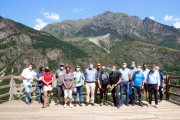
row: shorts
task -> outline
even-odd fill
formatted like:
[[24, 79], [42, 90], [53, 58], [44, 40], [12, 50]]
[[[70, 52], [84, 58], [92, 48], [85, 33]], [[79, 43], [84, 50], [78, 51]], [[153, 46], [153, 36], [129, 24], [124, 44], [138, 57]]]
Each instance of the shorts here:
[[144, 83], [144, 90], [147, 91], [146, 83]]

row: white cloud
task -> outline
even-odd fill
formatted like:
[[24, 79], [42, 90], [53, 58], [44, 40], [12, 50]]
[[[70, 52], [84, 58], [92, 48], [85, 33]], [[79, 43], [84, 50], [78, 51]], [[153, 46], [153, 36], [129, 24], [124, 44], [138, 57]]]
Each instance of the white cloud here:
[[75, 13], [83, 11], [81, 10], [83, 9], [79, 9], [76, 8], [72, 11]]
[[55, 20], [59, 20], [60, 18], [60, 16], [56, 13], [50, 12], [52, 13], [46, 12], [41, 13], [46, 16], [45, 17], [45, 18]]
[[164, 21], [179, 21], [180, 19], [180, 17], [176, 17], [167, 15], [164, 17]]
[[43, 20], [38, 18], [38, 19], [35, 20], [36, 23], [37, 21], [37, 23], [34, 28], [34, 29], [39, 30], [43, 28], [43, 27], [47, 25], [47, 23], [43, 21]]
[[150, 19], [155, 20], [155, 18], [156, 17], [153, 16], [149, 17]]
[[180, 29], [180, 22], [176, 22], [176, 24], [175, 22], [173, 26], [178, 29], [179, 27]]

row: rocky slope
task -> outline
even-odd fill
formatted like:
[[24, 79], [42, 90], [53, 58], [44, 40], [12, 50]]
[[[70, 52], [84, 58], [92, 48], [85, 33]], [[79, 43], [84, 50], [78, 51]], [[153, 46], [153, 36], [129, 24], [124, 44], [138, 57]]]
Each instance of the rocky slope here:
[[118, 44], [113, 41], [117, 39], [122, 40], [141, 40], [151, 42], [156, 44], [173, 48], [180, 50], [180, 31], [172, 26], [169, 26], [158, 23], [155, 21], [148, 18], [147, 17], [143, 20], [136, 16], [128, 16], [127, 14], [121, 13], [115, 13], [107, 11], [103, 13], [99, 15], [94, 16], [93, 18], [85, 19], [81, 19], [74, 21], [64, 21], [60, 23], [54, 23], [46, 26], [41, 30], [47, 32], [59, 38], [76, 37], [90, 37], [90, 38], [99, 36], [103, 36], [110, 33], [112, 37], [111, 38], [112, 44]]

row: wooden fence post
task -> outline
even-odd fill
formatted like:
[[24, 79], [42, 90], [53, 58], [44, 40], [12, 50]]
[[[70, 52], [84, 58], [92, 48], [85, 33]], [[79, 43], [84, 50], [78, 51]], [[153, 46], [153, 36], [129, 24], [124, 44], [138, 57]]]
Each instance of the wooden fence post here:
[[166, 100], [169, 100], [170, 96], [169, 89], [170, 91], [169, 84], [170, 86], [170, 81], [169, 76], [166, 76]]
[[9, 94], [10, 92], [9, 101], [13, 101], [14, 99], [13, 93], [14, 91], [14, 76], [11, 75], [10, 82], [10, 87]]

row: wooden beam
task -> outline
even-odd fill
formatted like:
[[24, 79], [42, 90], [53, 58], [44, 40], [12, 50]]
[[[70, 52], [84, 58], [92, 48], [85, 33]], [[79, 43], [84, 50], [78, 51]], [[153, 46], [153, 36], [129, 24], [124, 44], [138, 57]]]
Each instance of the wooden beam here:
[[166, 100], [169, 100], [170, 96], [169, 91], [170, 90], [169, 87], [170, 81], [169, 76], [166, 76]]
[[14, 94], [13, 96], [14, 88], [14, 80], [13, 76], [11, 76], [10, 85], [9, 83], [10, 87], [9, 93], [10, 93], [9, 101], [13, 101], [14, 99]]
[[22, 80], [22, 77], [20, 76], [14, 76], [14, 79], [17, 79]]
[[0, 98], [2, 98], [10, 95], [10, 93], [8, 93], [0, 95]]
[[180, 88], [180, 85], [174, 85], [170, 84], [169, 87]]
[[10, 76], [0, 76], [0, 79], [10, 79], [12, 77]]
[[5, 86], [0, 86], [0, 89], [7, 88], [11, 87], [9, 86], [11, 85], [3, 85]]
[[169, 94], [180, 97], [180, 95], [178, 94], [174, 94], [176, 93], [169, 92]]
[[180, 79], [180, 76], [168, 76], [170, 80], [171, 79]]

